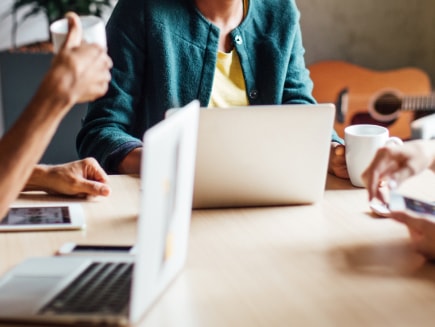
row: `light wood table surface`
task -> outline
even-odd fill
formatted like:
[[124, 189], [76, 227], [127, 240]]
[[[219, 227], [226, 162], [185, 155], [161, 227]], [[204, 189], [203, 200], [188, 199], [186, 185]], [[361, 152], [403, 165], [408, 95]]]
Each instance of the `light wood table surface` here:
[[[406, 228], [392, 220], [375, 218], [370, 214], [366, 190], [352, 187], [348, 182], [329, 175], [324, 200], [314, 205], [302, 206], [214, 210], [194, 210], [192, 219], [188, 258], [183, 271], [142, 320], [140, 326], [432, 326], [435, 322], [435, 265], [427, 262], [410, 247]], [[90, 200], [73, 200], [84, 204], [88, 226], [85, 231], [12, 233], [0, 233], [0, 274], [29, 256], [51, 255], [65, 242], [100, 244], [131, 244], [135, 242], [139, 183], [138, 178], [129, 176], [111, 176], [110, 181], [113, 191], [110, 197]], [[435, 200], [435, 175], [427, 172], [403, 185], [403, 191], [428, 200]], [[16, 203], [66, 201], [44, 195], [24, 194]]]

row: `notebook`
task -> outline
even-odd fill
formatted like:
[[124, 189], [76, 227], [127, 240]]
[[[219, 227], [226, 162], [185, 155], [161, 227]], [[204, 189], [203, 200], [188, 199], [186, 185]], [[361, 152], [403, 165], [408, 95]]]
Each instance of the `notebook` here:
[[3, 276], [0, 281], [0, 321], [19, 321], [37, 323], [76, 324], [105, 324], [122, 325], [133, 324], [137, 322], [183, 267], [186, 257], [191, 211], [197, 130], [199, 111], [199, 103], [195, 101], [167, 119], [148, 130], [144, 136], [144, 149], [141, 166], [141, 203], [138, 221], [136, 251], [135, 255], [95, 257], [75, 257], [71, 256], [59, 257], [41, 257], [29, 259], [18, 265]]
[[207, 208], [309, 204], [320, 200], [323, 196], [326, 180], [335, 108], [334, 104], [316, 104], [312, 105], [280, 105], [204, 109], [200, 110], [193, 208]]

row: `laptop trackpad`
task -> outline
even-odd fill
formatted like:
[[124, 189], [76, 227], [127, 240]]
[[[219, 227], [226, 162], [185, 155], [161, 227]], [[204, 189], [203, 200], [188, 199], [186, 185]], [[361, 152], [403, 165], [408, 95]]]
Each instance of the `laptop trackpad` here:
[[1, 282], [0, 289], [0, 316], [15, 316], [19, 314], [26, 315], [36, 312], [44, 300], [47, 300], [47, 296], [55, 289], [64, 278], [78, 269], [89, 260], [80, 258], [44, 257], [42, 258], [32, 258], [27, 260], [13, 268]]
[[41, 302], [63, 277], [64, 276], [55, 277], [53, 276], [47, 277], [12, 276], [1, 288], [0, 299], [0, 315], [28, 315], [31, 313], [36, 311]]

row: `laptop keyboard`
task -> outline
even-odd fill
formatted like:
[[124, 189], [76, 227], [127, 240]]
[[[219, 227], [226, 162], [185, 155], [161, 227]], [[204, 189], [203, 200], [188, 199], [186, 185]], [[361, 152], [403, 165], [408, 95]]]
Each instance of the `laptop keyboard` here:
[[79, 313], [86, 314], [104, 313], [117, 314], [122, 313], [129, 305], [133, 263], [112, 263], [93, 263], [39, 312], [43, 314], [49, 313], [64, 314], [75, 314]]

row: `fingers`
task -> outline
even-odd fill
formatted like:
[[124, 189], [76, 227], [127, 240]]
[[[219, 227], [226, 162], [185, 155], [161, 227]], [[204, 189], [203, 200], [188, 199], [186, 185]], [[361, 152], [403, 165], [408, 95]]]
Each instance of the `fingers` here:
[[86, 171], [84, 177], [88, 179], [91, 179], [95, 181], [105, 183], [108, 181], [108, 177], [104, 170], [103, 169], [94, 158], [86, 158], [81, 161], [85, 171]]
[[379, 149], [371, 163], [363, 173], [362, 178], [365, 184], [368, 191], [370, 201], [374, 198], [377, 198], [383, 201], [385, 200], [382, 192], [382, 188], [385, 181], [393, 180], [399, 183], [402, 179], [397, 174], [400, 170], [396, 159], [392, 149], [388, 147], [384, 147]]
[[106, 184], [95, 181], [88, 180], [84, 179], [80, 184], [77, 190], [77, 194], [86, 194], [92, 196], [106, 196], [110, 195], [111, 191], [110, 187]]
[[65, 41], [62, 47], [64, 49], [70, 49], [76, 47], [77, 47], [81, 44], [82, 40], [82, 26], [78, 15], [72, 12], [69, 12], [65, 15], [68, 21], [68, 33]]
[[108, 89], [108, 85], [111, 79], [110, 69], [113, 65], [112, 61], [103, 48], [95, 44], [90, 44], [84, 43], [79, 47], [74, 49], [72, 54], [76, 70], [75, 84], [70, 89], [70, 94], [74, 95], [75, 102], [83, 102], [92, 101], [106, 93]]
[[110, 187], [106, 184], [108, 180], [108, 176], [103, 169], [94, 158], [88, 158], [79, 160], [58, 166], [58, 176], [59, 181], [63, 178], [67, 180], [66, 186], [61, 193], [78, 196], [84, 196], [88, 195], [95, 196], [108, 196], [111, 192]]
[[334, 147], [334, 154], [337, 156], [344, 156], [345, 154], [345, 147], [343, 145], [339, 144]]
[[82, 102], [87, 102], [95, 100], [107, 93], [108, 87], [108, 81], [110, 80], [105, 80], [105, 81], [97, 83], [95, 83], [88, 88], [86, 92], [87, 96], [82, 96], [79, 101]]
[[110, 187], [106, 184], [108, 180], [108, 176], [103, 169], [94, 158], [87, 158], [79, 161], [83, 168], [83, 175], [76, 184], [77, 187], [76, 192], [93, 196], [107, 196], [111, 193]]
[[88, 65], [90, 69], [91, 68], [98, 71], [102, 71], [107, 72], [111, 69], [113, 65], [113, 61], [111, 59], [108, 55], [104, 48], [96, 44], [83, 43], [80, 47], [75, 49], [75, 55]]
[[329, 165], [328, 171], [338, 177], [345, 179], [349, 178], [349, 175], [347, 169], [345, 157], [345, 147], [342, 145], [335, 142], [334, 141], [331, 145], [331, 147]]

